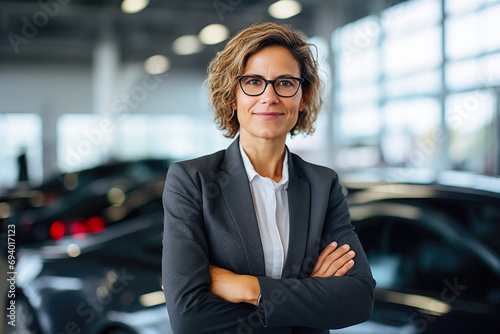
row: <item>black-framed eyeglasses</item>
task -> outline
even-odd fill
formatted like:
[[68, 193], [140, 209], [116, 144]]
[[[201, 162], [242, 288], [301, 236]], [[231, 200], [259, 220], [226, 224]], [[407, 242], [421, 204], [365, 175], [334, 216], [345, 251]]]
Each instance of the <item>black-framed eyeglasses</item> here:
[[268, 84], [271, 84], [276, 94], [281, 97], [293, 97], [297, 93], [299, 89], [301, 84], [304, 80], [303, 78], [298, 78], [289, 76], [283, 77], [278, 78], [274, 80], [267, 80], [259, 76], [251, 75], [245, 75], [243, 76], [239, 76], [236, 78], [239, 82], [241, 88], [244, 93], [249, 96], [258, 96], [263, 94]]

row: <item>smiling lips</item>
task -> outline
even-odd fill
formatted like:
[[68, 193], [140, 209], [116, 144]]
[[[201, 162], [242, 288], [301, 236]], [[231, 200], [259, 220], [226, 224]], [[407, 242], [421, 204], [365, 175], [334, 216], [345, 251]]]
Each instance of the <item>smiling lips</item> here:
[[254, 113], [254, 115], [260, 118], [267, 120], [273, 120], [279, 118], [279, 117], [285, 115], [282, 113], [272, 113], [268, 112], [270, 113]]

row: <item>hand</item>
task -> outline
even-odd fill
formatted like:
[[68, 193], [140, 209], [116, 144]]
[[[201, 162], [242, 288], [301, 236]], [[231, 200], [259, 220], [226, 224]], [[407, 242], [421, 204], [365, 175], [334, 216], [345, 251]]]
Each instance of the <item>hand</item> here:
[[209, 265], [209, 271], [212, 281], [210, 288], [210, 292], [229, 302], [236, 303], [246, 302], [257, 306], [257, 301], [260, 294], [260, 287], [256, 277], [248, 275], [239, 275], [229, 270], [214, 266]]
[[312, 273], [309, 277], [320, 277], [343, 276], [353, 267], [354, 263], [353, 259], [355, 255], [354, 251], [349, 251], [350, 246], [346, 244], [337, 248], [337, 242], [332, 242], [322, 251], [318, 258]]

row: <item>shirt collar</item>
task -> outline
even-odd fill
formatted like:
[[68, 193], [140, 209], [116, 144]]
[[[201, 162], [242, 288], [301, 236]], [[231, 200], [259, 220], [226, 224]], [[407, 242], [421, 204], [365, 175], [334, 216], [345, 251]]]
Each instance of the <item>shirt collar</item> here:
[[[256, 176], [263, 178], [255, 171], [254, 167], [251, 162], [246, 153], [242, 147], [241, 143], [239, 143], [239, 147], [244, 165], [249, 181], [252, 182]], [[288, 151], [287, 148], [285, 153], [283, 161], [282, 176], [281, 180], [277, 183], [273, 181], [275, 185], [283, 187], [287, 190], [289, 178], [288, 165]]]

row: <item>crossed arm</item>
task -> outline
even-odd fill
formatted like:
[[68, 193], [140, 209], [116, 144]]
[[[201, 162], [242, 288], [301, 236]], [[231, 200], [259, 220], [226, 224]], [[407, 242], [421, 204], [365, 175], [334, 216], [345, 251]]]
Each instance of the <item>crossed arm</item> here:
[[[226, 269], [210, 265], [209, 272], [212, 282], [210, 286], [210, 292], [229, 302], [236, 303], [247, 303], [257, 305], [258, 298], [261, 292], [258, 280], [256, 277], [249, 275], [240, 275]], [[346, 244], [339, 247], [335, 241], [325, 247], [319, 256], [310, 277], [320, 277], [343, 276], [353, 267], [354, 263], [355, 252], [350, 250], [350, 246]]]

